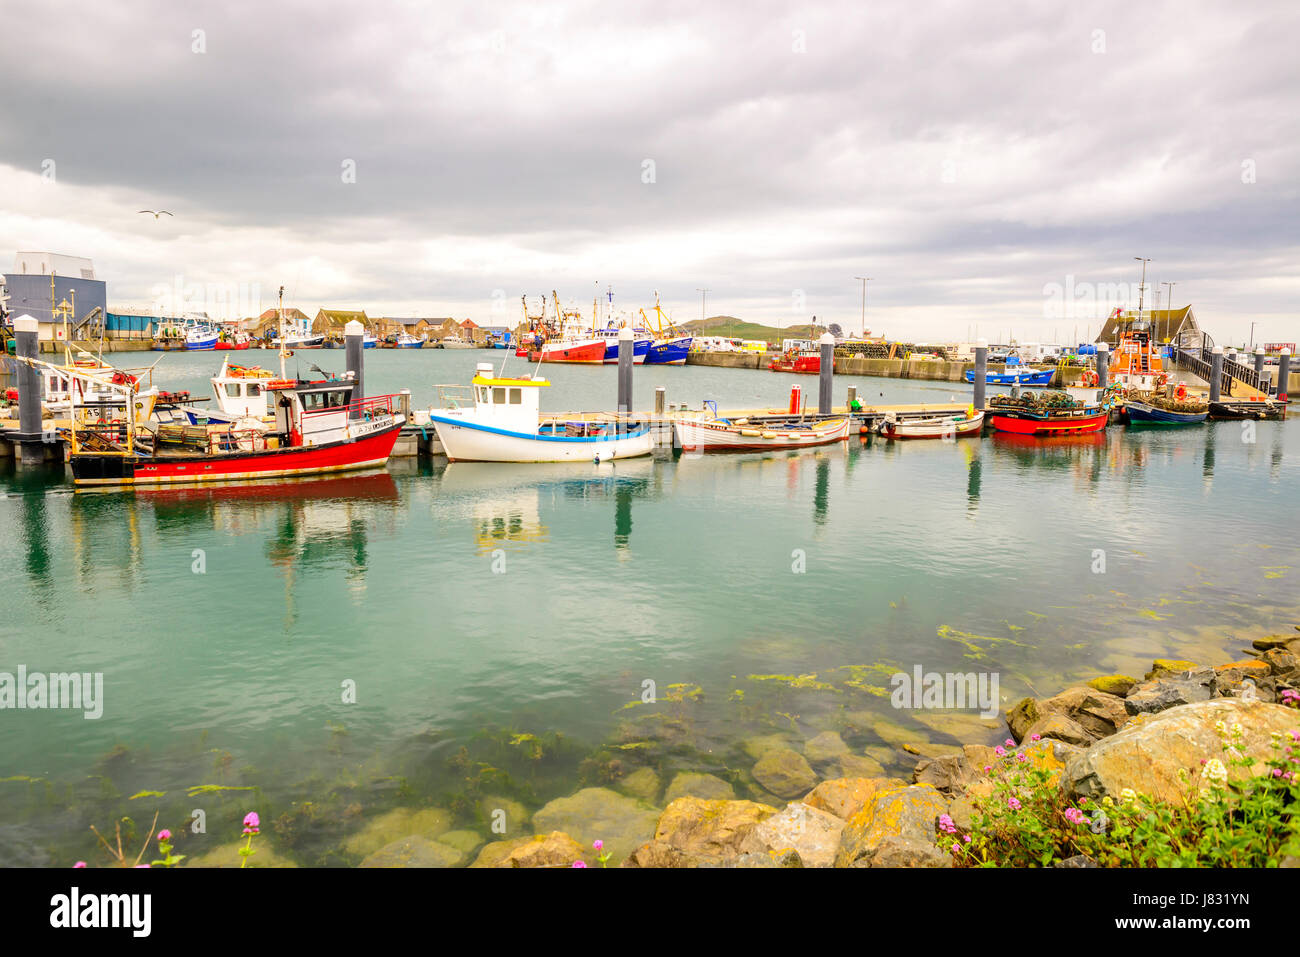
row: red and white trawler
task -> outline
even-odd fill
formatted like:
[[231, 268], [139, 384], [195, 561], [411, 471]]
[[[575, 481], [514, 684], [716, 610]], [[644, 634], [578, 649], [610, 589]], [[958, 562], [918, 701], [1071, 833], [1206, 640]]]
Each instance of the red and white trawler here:
[[[230, 424], [189, 425], [174, 423], [146, 427], [131, 417], [116, 417], [105, 402], [75, 407], [70, 435], [70, 461], [76, 486], [107, 486], [219, 482], [338, 472], [385, 466], [405, 419], [394, 411], [394, 395], [353, 400], [354, 381], [347, 379], [312, 384], [284, 378], [264, 381], [273, 402], [274, 422], [262, 428], [239, 428]], [[134, 403], [134, 385], [116, 386], [121, 398], [115, 403], [129, 409]]]

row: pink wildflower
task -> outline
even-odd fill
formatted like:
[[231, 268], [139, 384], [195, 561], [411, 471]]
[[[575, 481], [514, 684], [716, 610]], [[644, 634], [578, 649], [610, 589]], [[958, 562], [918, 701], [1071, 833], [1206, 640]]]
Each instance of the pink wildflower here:
[[1041, 740], [1042, 735], [1038, 733], [1034, 733], [1031, 737], [1031, 741], [1037, 741]]
[[1006, 750], [1000, 745], [994, 748], [995, 754], [999, 756], [1003, 756], [1006, 754]]
[[956, 833], [956, 827], [950, 815], [944, 814], [939, 817], [938, 822], [940, 830], [950, 834]]
[[593, 849], [600, 851], [603, 847], [603, 840], [595, 840], [593, 843]]
[[172, 836], [171, 831], [164, 829], [159, 831], [156, 838], [161, 842], [169, 841]]
[[1008, 800], [1008, 806], [1011, 810], [1016, 811], [1020, 810], [1022, 806], [1020, 801], [1017, 798], [1013, 797]]
[[1014, 747], [1015, 743], [1012, 738], [1008, 738], [1004, 742], [1006, 746], [1010, 747]]
[[572, 865], [573, 868], [586, 868], [587, 864], [580, 860], [575, 860]]
[[1023, 752], [1016, 754], [1016, 760], [1019, 762], [1023, 762], [1027, 761], [1027, 756]]
[[73, 865], [75, 869], [84, 868], [88, 867], [85, 861], [78, 861]]

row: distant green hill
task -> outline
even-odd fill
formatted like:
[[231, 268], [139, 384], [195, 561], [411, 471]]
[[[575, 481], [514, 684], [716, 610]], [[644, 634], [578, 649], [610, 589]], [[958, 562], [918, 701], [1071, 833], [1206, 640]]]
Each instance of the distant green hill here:
[[784, 327], [774, 327], [743, 321], [731, 316], [715, 316], [700, 320], [694, 320], [681, 324], [684, 328], [697, 335], [722, 336], [752, 340], [761, 340], [771, 343], [779, 343], [784, 339], [815, 339], [826, 331], [826, 326], [807, 324]]

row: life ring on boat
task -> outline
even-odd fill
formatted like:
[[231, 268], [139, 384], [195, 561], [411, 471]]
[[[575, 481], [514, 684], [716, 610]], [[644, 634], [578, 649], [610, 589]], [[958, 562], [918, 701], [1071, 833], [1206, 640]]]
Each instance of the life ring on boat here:
[[1099, 385], [1099, 375], [1097, 371], [1093, 370], [1084, 370], [1083, 375], [1083, 386], [1095, 386]]
[[1187, 395], [1187, 390], [1185, 384], [1180, 382], [1175, 391], [1175, 399], [1179, 401], [1184, 401]]
[[119, 371], [114, 373], [111, 380], [114, 385], [123, 386], [128, 384], [135, 385], [138, 381], [137, 377]]

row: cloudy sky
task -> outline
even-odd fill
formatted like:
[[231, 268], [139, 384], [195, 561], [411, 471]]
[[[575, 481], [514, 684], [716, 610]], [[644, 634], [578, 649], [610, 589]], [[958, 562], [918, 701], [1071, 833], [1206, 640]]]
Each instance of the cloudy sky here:
[[522, 293], [587, 303], [609, 284], [621, 306], [650, 305], [656, 290], [675, 319], [698, 318], [705, 286], [709, 311], [777, 325], [817, 319], [860, 327], [862, 275], [871, 277], [866, 325], [898, 339], [1001, 337], [1070, 341], [1117, 304], [1136, 305], [1139, 256], [1151, 257], [1148, 283], [1168, 282], [1219, 339], [1300, 339], [1300, 7], [1293, 3], [848, 2], [819, 4], [583, 3], [225, 2], [190, 11], [173, 2], [0, 3], [8, 41], [0, 67], [0, 269], [19, 248], [89, 256], [109, 286], [110, 309], [147, 309], [183, 296], [255, 313], [284, 285], [289, 304], [515, 323]]

